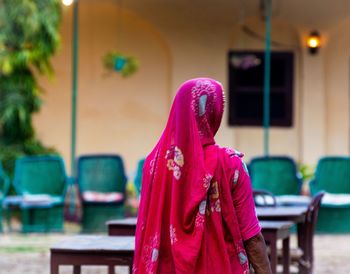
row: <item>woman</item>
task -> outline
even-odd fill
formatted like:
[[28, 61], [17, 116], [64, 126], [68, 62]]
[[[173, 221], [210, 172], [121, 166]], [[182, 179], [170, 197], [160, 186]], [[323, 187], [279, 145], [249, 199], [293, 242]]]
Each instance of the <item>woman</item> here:
[[222, 85], [214, 80], [206, 78], [197, 78], [185, 82], [180, 88], [174, 100], [166, 127], [159, 141], [145, 161], [143, 173], [141, 199], [138, 216], [133, 273], [137, 274], [164, 273], [188, 274], [192, 273], [199, 274], [205, 273], [234, 274], [249, 273], [249, 262], [257, 273], [271, 273], [264, 240], [260, 232], [261, 228], [256, 217], [250, 180], [241, 158], [243, 154], [227, 148], [222, 148], [215, 144], [214, 137], [220, 126], [224, 107], [224, 97]]

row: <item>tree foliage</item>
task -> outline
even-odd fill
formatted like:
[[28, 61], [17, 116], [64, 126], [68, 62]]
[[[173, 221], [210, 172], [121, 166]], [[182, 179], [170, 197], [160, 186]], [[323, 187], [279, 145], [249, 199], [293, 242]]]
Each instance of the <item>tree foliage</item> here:
[[13, 161], [17, 156], [47, 153], [53, 150], [44, 147], [37, 138], [32, 123], [32, 115], [40, 110], [41, 102], [41, 90], [34, 75], [35, 70], [40, 74], [51, 76], [53, 71], [49, 58], [55, 53], [60, 44], [59, 27], [61, 16], [60, 0], [0, 0], [0, 158], [9, 170], [13, 165]]

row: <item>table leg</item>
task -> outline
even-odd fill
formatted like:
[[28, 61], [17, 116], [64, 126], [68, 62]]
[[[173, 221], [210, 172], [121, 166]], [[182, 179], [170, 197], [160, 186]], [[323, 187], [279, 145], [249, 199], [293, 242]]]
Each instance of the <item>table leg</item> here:
[[132, 274], [133, 264], [130, 264], [129, 267], [129, 274]]
[[115, 274], [115, 266], [113, 265], [109, 265], [108, 268], [108, 274]]
[[59, 274], [59, 265], [57, 261], [56, 261], [54, 256], [51, 253], [50, 268], [50, 274]]
[[270, 263], [272, 271], [273, 274], [276, 274], [277, 272], [277, 239], [275, 238], [272, 240], [271, 240], [269, 244], [270, 248]]
[[297, 225], [298, 241], [298, 246], [303, 252], [303, 254], [301, 260], [298, 264], [299, 272], [299, 274], [306, 274], [308, 273], [308, 269], [300, 262], [304, 262], [308, 261], [309, 256], [308, 251], [309, 249], [306, 237], [305, 238], [306, 232], [305, 225], [304, 223], [300, 223]]
[[285, 274], [289, 274], [290, 268], [289, 270], [290, 264], [290, 239], [289, 237], [283, 240], [283, 273]]
[[79, 265], [74, 265], [73, 268], [73, 273], [76, 274], [81, 274], [81, 266]]

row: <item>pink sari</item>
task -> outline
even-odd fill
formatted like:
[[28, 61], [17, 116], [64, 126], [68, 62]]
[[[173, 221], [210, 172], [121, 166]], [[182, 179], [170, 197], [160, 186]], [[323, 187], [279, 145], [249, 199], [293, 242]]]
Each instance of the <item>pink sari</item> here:
[[[251, 195], [251, 188], [249, 178], [245, 173], [239, 153], [219, 147], [215, 144], [214, 137], [221, 123], [224, 105], [223, 85], [214, 80], [206, 78], [197, 78], [185, 82], [180, 88], [174, 100], [166, 127], [159, 141], [146, 160], [143, 171], [141, 199], [138, 216], [133, 273], [137, 274], [164, 273], [179, 273], [183, 274], [198, 273], [219, 274], [236, 273], [248, 273], [248, 262], [243, 244], [244, 240], [257, 234], [260, 230], [254, 211]], [[237, 184], [245, 186], [238, 191], [234, 191]], [[232, 196], [232, 192], [237, 192], [237, 196]]]

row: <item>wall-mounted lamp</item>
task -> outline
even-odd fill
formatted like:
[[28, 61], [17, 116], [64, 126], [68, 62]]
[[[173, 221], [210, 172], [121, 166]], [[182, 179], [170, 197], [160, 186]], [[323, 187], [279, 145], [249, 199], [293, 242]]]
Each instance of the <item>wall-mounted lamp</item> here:
[[309, 50], [310, 54], [315, 54], [317, 53], [320, 46], [320, 36], [319, 32], [315, 31], [312, 31], [308, 37], [307, 39], [307, 43]]
[[74, 1], [75, 0], [62, 0], [62, 4], [66, 6], [70, 6]]

